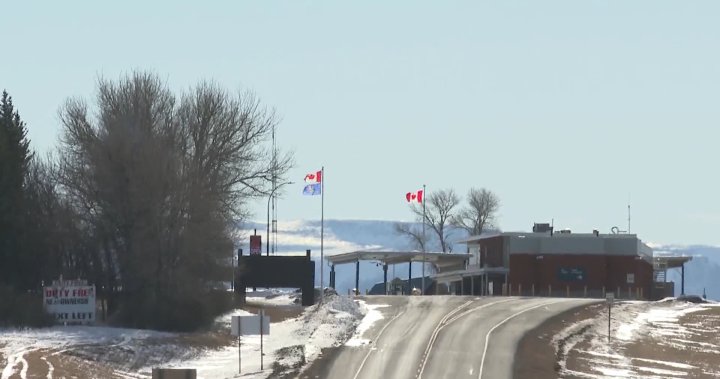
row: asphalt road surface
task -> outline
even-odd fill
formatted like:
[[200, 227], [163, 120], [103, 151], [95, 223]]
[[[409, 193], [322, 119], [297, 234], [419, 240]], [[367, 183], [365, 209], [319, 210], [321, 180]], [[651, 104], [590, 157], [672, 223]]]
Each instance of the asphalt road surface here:
[[390, 307], [379, 308], [385, 318], [375, 323], [363, 336], [371, 342], [362, 347], [344, 347], [334, 352], [331, 357], [318, 362], [300, 377], [305, 378], [396, 379], [485, 378], [499, 379], [512, 377], [513, 362], [517, 344], [525, 333], [541, 324], [546, 319], [570, 309], [598, 301], [585, 299], [498, 297], [435, 296], [414, 297], [388, 296], [373, 296], [364, 299], [371, 304], [390, 304]]

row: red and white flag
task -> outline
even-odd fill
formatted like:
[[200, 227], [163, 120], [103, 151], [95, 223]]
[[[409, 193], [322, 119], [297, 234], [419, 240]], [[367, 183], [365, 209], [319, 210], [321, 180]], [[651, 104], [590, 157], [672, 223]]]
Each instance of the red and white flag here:
[[412, 202], [417, 201], [418, 203], [422, 203], [423, 201], [423, 190], [419, 190], [415, 192], [409, 192], [406, 194], [406, 198], [407, 202]]
[[310, 173], [305, 176], [304, 181], [307, 183], [321, 183], [322, 181], [322, 171], [318, 171], [314, 173]]

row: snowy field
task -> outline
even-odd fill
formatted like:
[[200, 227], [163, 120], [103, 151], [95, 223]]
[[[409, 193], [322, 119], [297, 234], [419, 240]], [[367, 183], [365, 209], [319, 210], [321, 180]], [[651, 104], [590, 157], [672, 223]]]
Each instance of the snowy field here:
[[666, 299], [658, 302], [640, 302], [624, 301], [615, 304], [612, 309], [610, 341], [608, 343], [608, 317], [606, 304], [595, 306], [593, 317], [569, 325], [552, 339], [557, 352], [560, 376], [566, 378], [647, 378], [720, 377], [720, 304], [714, 303], [697, 304]]
[[[264, 378], [296, 372], [301, 367], [319, 356], [323, 348], [341, 345], [349, 339], [369, 309], [364, 303], [344, 296], [327, 296], [323, 304], [304, 308], [299, 316], [270, 324], [270, 335], [263, 338], [264, 368], [260, 369], [260, 336], [242, 337], [242, 372], [238, 373], [238, 350], [237, 339], [229, 336], [231, 315], [249, 314], [240, 309], [218, 318], [214, 330], [203, 335], [161, 332], [107, 327], [79, 326], [56, 327], [30, 330], [0, 329], [0, 358], [2, 373], [0, 379], [80, 377], [149, 378], [153, 367], [177, 368], [196, 368], [199, 378]], [[293, 305], [294, 295], [275, 292], [248, 294], [248, 303], [261, 304], [267, 307]], [[368, 326], [371, 321], [365, 321], [362, 325]]]

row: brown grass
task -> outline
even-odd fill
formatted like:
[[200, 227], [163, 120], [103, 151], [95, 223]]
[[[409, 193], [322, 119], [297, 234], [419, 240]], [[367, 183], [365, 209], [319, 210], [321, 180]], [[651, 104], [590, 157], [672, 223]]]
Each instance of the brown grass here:
[[580, 321], [595, 317], [598, 311], [598, 304], [594, 304], [572, 309], [550, 318], [524, 336], [518, 344], [514, 364], [514, 378], [557, 379], [559, 368], [558, 362], [559, 358], [553, 346], [552, 340], [555, 335], [569, 325]]
[[[720, 373], [720, 307], [714, 307], [706, 310], [687, 314], [679, 319], [678, 323], [689, 329], [691, 335], [681, 339], [693, 341], [693, 343], [675, 341], [670, 336], [661, 339], [648, 337], [629, 345], [625, 354], [630, 357], [679, 362], [698, 367], [688, 371], [688, 377], [697, 378], [716, 378]], [[648, 367], [667, 368], [666, 366], [643, 362], [642, 365]], [[674, 345], [675, 342], [685, 345]]]
[[[706, 310], [687, 314], [678, 320], [679, 324], [688, 329], [688, 336], [678, 338], [692, 342], [680, 341], [668, 336], [646, 335], [630, 343], [619, 346], [612, 345], [614, 349], [619, 349], [624, 356], [633, 361], [634, 365], [655, 369], [683, 371], [687, 372], [687, 377], [698, 378], [720, 378], [720, 307], [713, 307]], [[563, 358], [558, 355], [552, 343], [552, 337], [572, 323], [592, 318], [606, 317], [605, 309], [595, 304], [553, 317], [525, 335], [518, 346], [514, 369], [514, 378], [560, 378], [558, 361]], [[598, 332], [591, 329], [580, 331], [581, 339], [566, 356], [566, 366], [568, 370], [589, 373], [593, 373], [591, 365], [587, 360], [588, 355], [582, 351], [591, 349], [590, 338], [605, 338], [592, 334]], [[682, 363], [696, 367], [690, 368], [676, 369], [670, 366], [646, 360]]]

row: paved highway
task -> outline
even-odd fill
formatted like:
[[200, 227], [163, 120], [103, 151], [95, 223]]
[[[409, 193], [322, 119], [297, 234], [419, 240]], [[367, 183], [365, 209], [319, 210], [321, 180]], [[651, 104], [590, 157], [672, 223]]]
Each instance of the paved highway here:
[[478, 378], [511, 378], [514, 356], [517, 344], [526, 331], [533, 329], [548, 318], [572, 308], [598, 301], [583, 299], [496, 297], [487, 298], [448, 296], [403, 297], [399, 296], [375, 296], [364, 299], [369, 303], [392, 305], [378, 310], [383, 311], [384, 318], [367, 331], [363, 337], [371, 341], [369, 345], [358, 347], [343, 347], [329, 360], [314, 365], [301, 377], [306, 378], [345, 378], [360, 379], [395, 378], [401, 379]]

